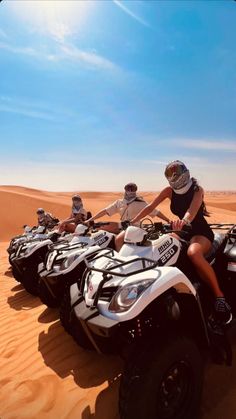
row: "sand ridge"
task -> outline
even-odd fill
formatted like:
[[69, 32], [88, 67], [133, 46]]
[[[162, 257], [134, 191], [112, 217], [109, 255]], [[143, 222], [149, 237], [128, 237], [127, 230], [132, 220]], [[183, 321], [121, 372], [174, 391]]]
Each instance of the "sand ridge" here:
[[[60, 193], [39, 191], [32, 189], [16, 187], [0, 187], [1, 207], [1, 236], [2, 242], [0, 246], [0, 326], [1, 330], [0, 349], [0, 419], [79, 419], [118, 419], [118, 391], [123, 362], [119, 357], [101, 355], [81, 349], [64, 330], [60, 323], [57, 309], [48, 309], [39, 299], [28, 294], [13, 277], [9, 268], [7, 250], [9, 238], [21, 231], [21, 225], [26, 223], [35, 224], [35, 209], [41, 206], [59, 216], [69, 216], [71, 193]], [[236, 419], [236, 369], [235, 364], [232, 368], [208, 365], [201, 409], [201, 419], [213, 419], [217, 418]], [[223, 195], [215, 193], [205, 197], [208, 209], [212, 212], [209, 222], [236, 222], [235, 210], [236, 194]], [[81, 192], [86, 207], [94, 213], [122, 195], [122, 193]], [[156, 194], [151, 192], [142, 194], [149, 202]], [[169, 216], [168, 203], [159, 208]], [[236, 357], [236, 343], [232, 349]]]

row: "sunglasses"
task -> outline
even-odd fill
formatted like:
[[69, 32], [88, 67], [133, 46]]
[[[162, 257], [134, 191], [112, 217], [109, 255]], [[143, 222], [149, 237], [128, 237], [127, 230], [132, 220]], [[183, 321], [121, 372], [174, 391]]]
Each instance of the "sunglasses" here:
[[183, 174], [186, 170], [187, 169], [183, 166], [179, 164], [174, 164], [166, 168], [165, 173], [166, 178], [170, 179], [174, 177], [177, 177]]

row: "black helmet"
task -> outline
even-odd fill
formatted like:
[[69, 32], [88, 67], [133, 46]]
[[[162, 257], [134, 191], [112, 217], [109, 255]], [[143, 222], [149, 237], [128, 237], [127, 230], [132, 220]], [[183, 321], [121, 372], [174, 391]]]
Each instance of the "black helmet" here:
[[80, 201], [78, 200], [82, 201], [81, 197], [79, 196], [81, 195], [76, 194], [72, 196], [72, 200], [75, 201]]
[[136, 184], [131, 182], [127, 184], [124, 186], [125, 191], [127, 191], [136, 192], [138, 188]]

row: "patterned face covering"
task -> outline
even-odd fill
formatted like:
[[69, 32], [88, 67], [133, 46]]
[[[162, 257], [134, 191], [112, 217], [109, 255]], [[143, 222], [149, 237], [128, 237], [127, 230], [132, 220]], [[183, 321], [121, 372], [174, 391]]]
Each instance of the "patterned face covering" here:
[[135, 183], [129, 182], [131, 183], [126, 184], [124, 188], [125, 190], [124, 199], [128, 200], [126, 201], [131, 201], [135, 199], [137, 195], [137, 185]]
[[128, 201], [131, 201], [135, 199], [137, 195], [136, 192], [130, 191], [125, 191], [124, 198], [125, 199]]
[[72, 212], [75, 213], [79, 212], [82, 207], [83, 207], [82, 200], [76, 199], [73, 200]]

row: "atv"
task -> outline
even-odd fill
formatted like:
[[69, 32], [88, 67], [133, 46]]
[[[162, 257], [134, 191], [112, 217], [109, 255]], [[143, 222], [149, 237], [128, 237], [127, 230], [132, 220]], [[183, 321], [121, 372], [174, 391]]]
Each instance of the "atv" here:
[[67, 246], [55, 245], [51, 247], [44, 262], [41, 263], [38, 268], [38, 272], [39, 278], [37, 291], [41, 301], [49, 307], [59, 307], [61, 303], [65, 290], [66, 286], [76, 282], [81, 276], [85, 268], [84, 259], [92, 257], [100, 250], [109, 246], [114, 248], [114, 242], [115, 234], [98, 229], [109, 223], [105, 222], [99, 222], [101, 223], [92, 224], [89, 228], [82, 224], [78, 225], [76, 231], [80, 234], [78, 238], [72, 240]]
[[[40, 235], [45, 233], [46, 229], [45, 227], [41, 226], [37, 227], [35, 226], [31, 227], [27, 225], [24, 225], [23, 227], [24, 229], [24, 233], [16, 236], [11, 239], [9, 246], [7, 249], [8, 254], [10, 255], [16, 251], [18, 246], [24, 242], [29, 240], [32, 238], [36, 235], [40, 234]], [[10, 262], [10, 257], [9, 260]]]
[[[207, 286], [199, 278], [186, 255], [188, 243], [185, 236], [178, 240], [159, 222], [145, 230], [137, 227], [129, 227], [126, 231], [124, 244], [119, 253], [112, 250], [102, 250], [91, 260], [86, 262], [86, 268], [81, 280], [70, 287], [65, 294], [60, 314], [62, 324], [82, 348], [94, 349], [100, 353], [119, 353], [125, 358], [125, 366], [120, 386], [119, 408], [121, 419], [191, 419], [197, 417], [203, 384], [204, 364], [205, 357], [209, 354], [214, 362], [232, 364], [232, 354], [227, 327], [216, 325], [215, 329], [208, 321], [213, 303], [213, 297]], [[235, 316], [236, 312], [236, 225], [218, 224], [210, 227], [220, 230], [227, 229], [225, 234], [216, 233], [212, 250], [206, 257], [217, 273], [222, 288]]]
[[22, 235], [17, 236], [12, 239], [9, 246], [7, 250], [9, 254], [9, 262], [11, 266], [13, 275], [18, 282], [21, 282], [22, 278], [22, 273], [18, 268], [18, 267], [15, 263], [16, 258], [19, 253], [21, 248], [26, 245], [26, 246], [33, 242], [45, 240], [48, 236], [46, 235], [48, 234], [46, 228], [43, 226], [35, 227], [31, 228], [27, 226], [25, 228], [25, 233]]
[[28, 278], [33, 278], [37, 276], [37, 272], [38, 264], [43, 260], [48, 251], [48, 246], [53, 243], [61, 240], [65, 241], [65, 237], [61, 238], [61, 235], [55, 231], [51, 231], [44, 234], [39, 234], [35, 235], [26, 241], [18, 244], [14, 253], [11, 253], [9, 260], [12, 267], [13, 275], [17, 281], [21, 282], [30, 293], [35, 294], [35, 288], [32, 281], [28, 280]]

